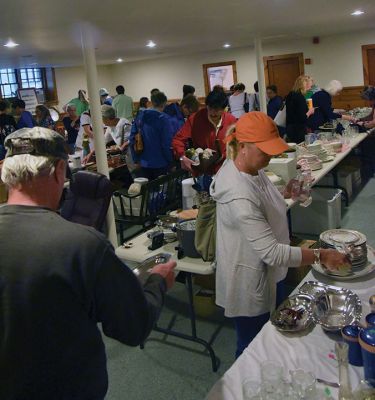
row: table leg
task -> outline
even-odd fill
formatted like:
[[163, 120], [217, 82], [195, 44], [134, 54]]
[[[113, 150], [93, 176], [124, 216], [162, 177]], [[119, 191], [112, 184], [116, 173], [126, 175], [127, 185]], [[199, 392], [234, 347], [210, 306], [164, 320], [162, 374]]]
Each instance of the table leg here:
[[[197, 336], [196, 327], [196, 317], [194, 305], [194, 299], [192, 279], [192, 273], [185, 272], [186, 276], [185, 280], [188, 293], [189, 305], [189, 315], [191, 326], [191, 335], [186, 334], [173, 330], [171, 324], [169, 324], [168, 328], [164, 328], [160, 327], [156, 324], [153, 329], [158, 332], [173, 336], [190, 341], [197, 343], [205, 347], [208, 352], [211, 359], [213, 373], [218, 370], [220, 364], [220, 360], [216, 356], [214, 351], [210, 343], [202, 339]], [[140, 347], [143, 348], [144, 344]]]

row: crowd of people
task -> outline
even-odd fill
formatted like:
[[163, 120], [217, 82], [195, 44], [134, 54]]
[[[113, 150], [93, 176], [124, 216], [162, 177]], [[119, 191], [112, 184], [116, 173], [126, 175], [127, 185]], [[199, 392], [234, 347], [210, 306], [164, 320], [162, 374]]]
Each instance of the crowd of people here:
[[[5, 399], [104, 398], [108, 384], [105, 349], [97, 324], [101, 323], [104, 334], [131, 346], [142, 345], [158, 318], [166, 290], [173, 285], [175, 261], [153, 267], [143, 288], [132, 272], [116, 257], [113, 247], [101, 234], [93, 229], [63, 220], [57, 213], [64, 184], [68, 153], [85, 148], [84, 141], [90, 144], [85, 160], [92, 158], [95, 152], [89, 104], [85, 91], [80, 90], [77, 97], [68, 103], [63, 123], [67, 133], [66, 138], [53, 131], [54, 123], [44, 106], [38, 106], [34, 118], [26, 109], [22, 99], [12, 102], [15, 118], [7, 113], [7, 103], [0, 101], [1, 145], [6, 156], [1, 171], [1, 178], [8, 188], [8, 203], [0, 208], [0, 251], [2, 258], [0, 269], [0, 318], [3, 328], [0, 333], [0, 397]], [[133, 103], [122, 85], [116, 88], [117, 95], [113, 99], [104, 88], [100, 91], [102, 105], [103, 133], [108, 144], [112, 143], [125, 154], [128, 168], [152, 180], [174, 168], [188, 169], [197, 179], [196, 189], [208, 192], [216, 203], [216, 302], [233, 321], [237, 336], [236, 358], [240, 355], [266, 322], [273, 307], [285, 298], [283, 289], [287, 268], [320, 262], [332, 270], [349, 262], [345, 255], [333, 249], [306, 249], [290, 246], [285, 200], [263, 172], [272, 157], [285, 151], [288, 147], [272, 117], [278, 113], [283, 103], [275, 86], [267, 87], [268, 115], [259, 111], [259, 94], [255, 85], [255, 93], [248, 95], [243, 84], [237, 84], [229, 95], [220, 87], [216, 87], [207, 95], [204, 106], [199, 104], [191, 85], [184, 85], [182, 102], [167, 105], [167, 96], [156, 88], [151, 91], [151, 108], [147, 98], [141, 98], [138, 110], [133, 110]], [[298, 77], [293, 89], [286, 99], [286, 137], [292, 139], [326, 120], [342, 116], [332, 109], [331, 98], [342, 88], [335, 80], [323, 90], [315, 89], [309, 76]], [[187, 148], [199, 148], [213, 150], [212, 162], [202, 167], [197, 166], [185, 153]], [[364, 121], [355, 121], [366, 128], [375, 127], [375, 88], [369, 87], [362, 94], [372, 105], [372, 114]], [[308, 107], [305, 96], [309, 94], [314, 107]], [[141, 136], [142, 148], [135, 145]], [[19, 253], [19, 242], [24, 250]]]
[[35, 111], [35, 118], [30, 112], [25, 109], [26, 105], [24, 101], [20, 99], [16, 99], [11, 104], [11, 108], [14, 116], [9, 112], [10, 106], [6, 100], [0, 100], [0, 160], [4, 159], [6, 153], [4, 145], [5, 138], [11, 133], [19, 129], [26, 128], [31, 128], [36, 126], [43, 127], [54, 130], [55, 128], [55, 122], [52, 118], [49, 110], [46, 106], [41, 104], [36, 106]]

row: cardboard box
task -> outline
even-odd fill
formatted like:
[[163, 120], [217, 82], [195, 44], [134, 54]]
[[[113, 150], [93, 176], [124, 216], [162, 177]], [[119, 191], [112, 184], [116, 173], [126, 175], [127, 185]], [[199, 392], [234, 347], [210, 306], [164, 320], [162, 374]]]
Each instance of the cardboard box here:
[[217, 308], [215, 302], [215, 295], [214, 291], [210, 290], [204, 290], [202, 289], [195, 295], [193, 300], [194, 302], [194, 306], [196, 315], [202, 317], [208, 317], [215, 313]]
[[[286, 283], [288, 286], [295, 287], [298, 285], [311, 269], [311, 266], [304, 266], [296, 268], [289, 268], [288, 273], [286, 279]], [[293, 237], [291, 241], [291, 246], [297, 246], [303, 248], [311, 248], [315, 246], [317, 242], [314, 240], [309, 240]]]
[[295, 178], [297, 174], [296, 159], [294, 158], [272, 158], [269, 164], [266, 169], [274, 173], [279, 176], [283, 179], [285, 183], [288, 183], [291, 179]]

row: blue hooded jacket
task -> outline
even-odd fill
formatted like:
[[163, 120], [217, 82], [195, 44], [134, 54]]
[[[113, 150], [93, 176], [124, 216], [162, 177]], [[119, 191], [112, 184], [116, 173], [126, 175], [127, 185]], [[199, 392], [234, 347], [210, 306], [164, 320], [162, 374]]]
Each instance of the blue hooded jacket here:
[[[174, 133], [174, 131], [168, 115], [153, 109], [147, 109], [139, 113], [132, 126], [131, 133], [129, 138], [130, 146], [134, 162], [140, 163], [141, 166], [145, 168], [164, 168], [169, 166], [172, 162], [172, 153], [171, 144]], [[142, 137], [144, 149], [141, 154], [136, 154], [134, 151], [135, 135], [140, 130]]]

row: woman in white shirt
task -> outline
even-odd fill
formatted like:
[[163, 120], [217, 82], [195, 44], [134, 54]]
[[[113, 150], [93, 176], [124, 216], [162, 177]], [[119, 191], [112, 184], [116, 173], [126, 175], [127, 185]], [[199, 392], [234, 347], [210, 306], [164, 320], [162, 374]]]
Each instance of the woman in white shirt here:
[[241, 117], [245, 112], [248, 112], [249, 100], [248, 94], [245, 91], [245, 86], [243, 83], [239, 83], [233, 88], [235, 89], [233, 94], [229, 97], [229, 105], [231, 114], [237, 118], [237, 119]]
[[235, 130], [226, 137], [228, 158], [218, 172], [211, 186], [211, 194], [217, 204], [217, 227], [216, 250], [217, 269], [216, 276], [216, 303], [225, 309], [225, 316], [234, 319], [237, 336], [237, 347], [236, 356], [239, 356], [268, 320], [270, 311], [275, 307], [276, 297], [276, 284], [281, 290], [288, 267], [297, 267], [315, 262], [321, 262], [332, 270], [348, 262], [346, 256], [336, 251], [323, 249], [313, 250], [290, 246], [285, 202], [282, 196], [268, 178], [263, 170], [268, 164], [272, 156], [279, 154], [288, 149], [287, 145], [280, 137], [275, 123], [262, 112], [254, 112], [243, 115], [235, 125]]

